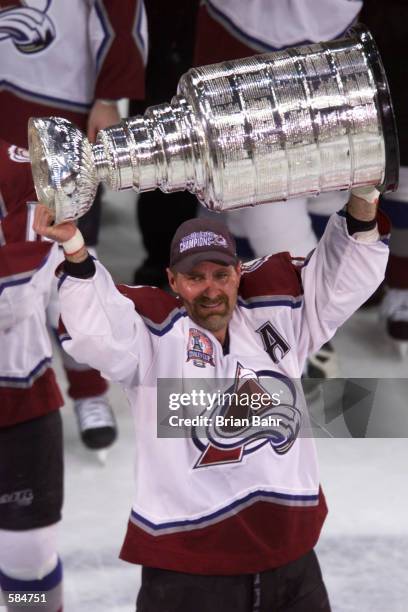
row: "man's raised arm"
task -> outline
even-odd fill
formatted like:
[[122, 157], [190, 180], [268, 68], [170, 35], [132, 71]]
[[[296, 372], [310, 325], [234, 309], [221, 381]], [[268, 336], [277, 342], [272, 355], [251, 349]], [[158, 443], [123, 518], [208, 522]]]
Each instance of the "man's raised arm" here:
[[135, 310], [133, 302], [125, 297], [117, 290], [109, 273], [102, 264], [89, 255], [81, 234], [73, 222], [69, 221], [53, 226], [53, 215], [46, 206], [39, 204], [36, 208], [33, 227], [37, 233], [61, 244], [65, 254], [65, 260], [58, 270], [62, 328], [60, 338], [66, 351], [80, 363], [85, 363], [99, 370], [107, 379], [128, 384], [143, 373], [139, 371], [141, 347], [143, 349], [143, 367], [149, 364], [153, 358], [154, 345], [141, 318]]
[[389, 232], [389, 222], [377, 211], [379, 192], [372, 186], [353, 189], [345, 209], [333, 215], [330, 219], [324, 234], [318, 245], [301, 269], [304, 297], [297, 331], [299, 351], [302, 358], [317, 350], [334, 335], [335, 331], [365, 302], [383, 280], [388, 258], [387, 236]]

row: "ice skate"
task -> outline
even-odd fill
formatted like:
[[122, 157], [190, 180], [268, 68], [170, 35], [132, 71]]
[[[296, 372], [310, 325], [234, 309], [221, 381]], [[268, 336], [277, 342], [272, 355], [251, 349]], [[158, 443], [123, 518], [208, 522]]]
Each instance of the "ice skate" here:
[[98, 451], [98, 457], [102, 462], [106, 462], [106, 455], [99, 454], [113, 444], [117, 437], [117, 424], [111, 407], [105, 395], [93, 397], [85, 398], [75, 401], [74, 409], [77, 417], [78, 425], [82, 441], [87, 448]]

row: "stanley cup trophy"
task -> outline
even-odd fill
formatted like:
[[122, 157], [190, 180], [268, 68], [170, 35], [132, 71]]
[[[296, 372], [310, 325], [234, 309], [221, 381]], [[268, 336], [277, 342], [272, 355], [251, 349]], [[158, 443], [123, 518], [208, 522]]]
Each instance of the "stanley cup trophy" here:
[[133, 189], [140, 192], [161, 188], [165, 193], [189, 189], [209, 209], [220, 211], [364, 185], [379, 185], [382, 191], [395, 190], [398, 182], [398, 146], [392, 106], [384, 71], [378, 51], [370, 33], [362, 27], [357, 27], [346, 38], [326, 43], [319, 43], [189, 70], [180, 80], [177, 94], [171, 102], [148, 108], [145, 114], [124, 120], [118, 125], [100, 131], [93, 146], [75, 126], [61, 118], [31, 119], [29, 125], [29, 147], [38, 198], [54, 211], [56, 222], [80, 217], [89, 209], [100, 181], [113, 190]]

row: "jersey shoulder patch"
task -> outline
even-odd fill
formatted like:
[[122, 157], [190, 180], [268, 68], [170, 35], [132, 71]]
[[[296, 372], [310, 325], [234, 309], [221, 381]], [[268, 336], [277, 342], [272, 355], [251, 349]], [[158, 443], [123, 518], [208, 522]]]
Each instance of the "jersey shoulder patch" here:
[[297, 297], [303, 294], [300, 272], [301, 267], [298, 260], [294, 261], [288, 252], [283, 252], [251, 261], [247, 263], [243, 264], [241, 281], [239, 291], [240, 297], [244, 299], [263, 296], [286, 296]]

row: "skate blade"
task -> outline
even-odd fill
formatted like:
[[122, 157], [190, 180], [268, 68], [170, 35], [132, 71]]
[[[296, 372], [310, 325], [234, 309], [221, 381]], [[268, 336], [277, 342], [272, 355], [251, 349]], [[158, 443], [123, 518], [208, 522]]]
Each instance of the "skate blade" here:
[[96, 455], [98, 462], [101, 466], [105, 466], [107, 462], [108, 452], [108, 450], [106, 449], [96, 450]]
[[397, 353], [401, 360], [405, 359], [408, 353], [408, 342], [404, 340], [405, 341], [400, 341], [393, 339], [391, 339], [394, 349]]

